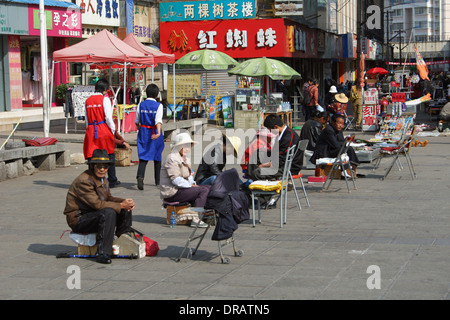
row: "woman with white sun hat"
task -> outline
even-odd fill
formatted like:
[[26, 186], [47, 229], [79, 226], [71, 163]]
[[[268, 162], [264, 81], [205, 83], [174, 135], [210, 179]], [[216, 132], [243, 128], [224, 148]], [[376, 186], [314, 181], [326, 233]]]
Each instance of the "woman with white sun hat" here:
[[166, 202], [194, 202], [196, 207], [204, 207], [210, 186], [201, 186], [196, 184], [192, 175], [190, 158], [189, 154], [193, 145], [198, 143], [193, 141], [189, 133], [185, 132], [175, 134], [173, 140], [171, 152], [167, 156], [161, 168], [160, 195]]

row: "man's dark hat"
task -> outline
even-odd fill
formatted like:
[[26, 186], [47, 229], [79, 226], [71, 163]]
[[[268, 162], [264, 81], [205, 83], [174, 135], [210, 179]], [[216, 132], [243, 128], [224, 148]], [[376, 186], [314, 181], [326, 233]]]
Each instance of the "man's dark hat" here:
[[106, 149], [97, 149], [93, 151], [93, 154], [91, 158], [89, 159], [88, 164], [102, 163], [111, 164], [112, 164], [112, 161], [110, 159]]

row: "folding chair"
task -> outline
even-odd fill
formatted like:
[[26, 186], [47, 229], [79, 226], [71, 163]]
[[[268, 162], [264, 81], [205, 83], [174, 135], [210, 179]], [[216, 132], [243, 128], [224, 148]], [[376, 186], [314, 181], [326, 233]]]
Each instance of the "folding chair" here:
[[[203, 232], [197, 235], [196, 235], [199, 230], [199, 226], [197, 222], [195, 229], [191, 232], [185, 245], [178, 258], [175, 259], [176, 262], [179, 262], [186, 250], [189, 250], [187, 256], [188, 259], [195, 255], [211, 225], [217, 225], [217, 218], [218, 213], [211, 209], [207, 210], [203, 208], [195, 207], [191, 207], [190, 210], [197, 212], [199, 216], [199, 222], [203, 221], [207, 224], [207, 228], [203, 228]], [[243, 256], [243, 251], [236, 248], [234, 238], [232, 237], [226, 240], [226, 244], [232, 243], [234, 252], [234, 255], [239, 257]], [[223, 264], [230, 264], [230, 259], [224, 256], [222, 250], [223, 244], [218, 240], [218, 248], [220, 257]], [[191, 242], [199, 239], [195, 249], [190, 248]]]
[[385, 174], [380, 180], [384, 180], [390, 172], [395, 163], [397, 166], [400, 171], [402, 166], [399, 160], [399, 156], [402, 155], [404, 156], [408, 165], [411, 176], [414, 181], [416, 174], [412, 161], [412, 160], [409, 154], [411, 144], [415, 138], [415, 130], [414, 128], [411, 135], [406, 141], [402, 141], [399, 146], [395, 147], [389, 147], [381, 148], [380, 151], [379, 156], [376, 163], [375, 162], [374, 170], [378, 168], [382, 158], [392, 156], [393, 160], [386, 170]]
[[329, 187], [334, 179], [335, 174], [340, 170], [344, 172], [344, 176], [347, 188], [350, 194], [350, 190], [348, 182], [348, 177], [345, 173], [346, 171], [345, 166], [348, 165], [350, 173], [350, 177], [353, 182], [354, 189], [357, 190], [356, 185], [354, 177], [354, 173], [351, 167], [350, 161], [343, 159], [343, 156], [346, 155], [348, 149], [352, 141], [354, 141], [355, 135], [346, 138], [344, 143], [341, 148], [332, 165], [331, 169], [323, 186], [323, 190], [328, 190]]
[[[290, 170], [291, 166], [295, 153], [296, 149], [296, 144], [288, 149], [283, 171], [281, 182], [281, 187], [279, 191], [266, 191], [255, 189], [251, 189], [252, 207], [253, 227], [255, 227], [255, 196], [272, 195], [270, 196], [279, 195], [281, 200], [280, 205], [280, 227], [282, 228], [284, 223], [286, 223], [287, 201], [288, 182], [289, 180], [293, 181], [290, 174]], [[258, 222], [261, 223], [261, 217], [260, 202], [257, 198], [258, 204]], [[301, 210], [300, 202], [297, 195], [297, 203], [300, 210]]]
[[[215, 205], [223, 201], [226, 205], [226, 214], [235, 216], [234, 215], [231, 198], [227, 203], [226, 198], [230, 198], [233, 192], [239, 192], [239, 177], [236, 169], [230, 169], [219, 174], [210, 189], [205, 207], [206, 208], [194, 207], [188, 209], [198, 213], [199, 217], [199, 222], [194, 226], [196, 226], [189, 236], [187, 241], [179, 257], [174, 260], [178, 263], [185, 252], [189, 247], [188, 256], [186, 257], [190, 258], [196, 253], [206, 234], [213, 224], [215, 227], [215, 231], [212, 237], [212, 240], [218, 241], [218, 248], [222, 263], [226, 264], [230, 263], [230, 259], [223, 256], [222, 247], [231, 243], [233, 245], [234, 255], [238, 257], [243, 256], [243, 250], [236, 250], [235, 242], [233, 235], [234, 230], [238, 228], [236, 223], [235, 229], [231, 226], [227, 225], [225, 228], [227, 232], [227, 236], [225, 239], [223, 234], [216, 233], [218, 228], [221, 224], [224, 218], [223, 213], [225, 213], [216, 207]], [[202, 233], [196, 235], [197, 231], [199, 231], [199, 224], [202, 220], [207, 224]], [[191, 242], [200, 239], [195, 249], [193, 251], [190, 247]], [[248, 216], [244, 218], [248, 220]], [[246, 206], [248, 209], [248, 202]], [[231, 228], [233, 231], [229, 231]]]
[[[301, 209], [301, 207], [294, 180], [296, 179], [300, 179], [304, 195], [305, 196], [308, 207], [310, 207], [309, 199], [306, 192], [302, 177], [303, 177], [302, 173], [300, 173], [296, 175], [292, 175], [290, 171], [289, 172], [289, 178], [292, 183], [294, 192], [295, 192], [296, 197]], [[298, 152], [302, 152], [304, 153], [306, 149], [309, 142], [309, 140], [308, 139], [304, 139], [299, 142]]]

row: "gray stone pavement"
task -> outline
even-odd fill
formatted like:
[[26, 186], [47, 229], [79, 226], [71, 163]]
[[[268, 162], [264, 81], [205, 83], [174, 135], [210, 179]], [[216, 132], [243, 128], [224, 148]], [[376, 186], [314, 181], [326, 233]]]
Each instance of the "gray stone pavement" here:
[[[389, 161], [384, 160], [377, 171], [371, 171], [372, 164], [363, 163], [357, 171], [368, 175], [357, 180], [357, 189], [348, 194], [344, 181], [334, 181], [329, 191], [320, 192], [321, 185], [306, 184], [311, 205], [308, 209], [302, 196], [303, 211], [298, 211], [293, 193], [289, 195], [287, 224], [281, 229], [279, 225], [279, 209], [263, 211], [262, 223], [253, 228], [250, 221], [242, 223], [234, 234], [238, 248], [244, 251], [243, 257], [235, 257], [231, 246], [224, 246], [224, 254], [232, 259], [230, 264], [222, 264], [218, 252], [217, 242], [210, 240], [212, 232], [208, 233], [197, 253], [192, 259], [183, 258], [178, 264], [173, 259], [179, 255], [192, 229], [183, 225], [171, 230], [165, 223], [165, 211], [161, 207], [158, 189], [153, 185], [152, 164], [148, 166], [144, 192], [137, 189], [135, 177], [137, 166], [117, 167], [117, 174], [122, 184], [112, 191], [114, 195], [133, 198], [137, 204], [133, 214], [133, 224], [158, 243], [160, 250], [157, 256], [133, 260], [114, 259], [112, 265], [102, 265], [87, 259], [55, 259], [57, 254], [63, 252], [75, 252], [76, 246], [66, 234], [60, 239], [62, 232], [68, 229], [63, 214], [66, 193], [72, 181], [87, 165], [76, 165], [0, 182], [1, 205], [0, 210], [0, 299], [10, 300], [25, 299], [68, 299], [73, 300], [118, 299], [138, 300], [142, 299], [239, 300], [272, 300], [331, 299], [378, 300], [415, 299], [450, 300], [450, 235], [449, 194], [450, 158], [449, 137], [418, 137], [422, 141], [426, 139], [430, 142], [426, 147], [412, 148], [411, 154], [417, 174], [417, 180], [411, 179], [404, 160], [404, 169], [400, 171], [394, 168], [385, 181], [379, 181]], [[81, 134], [63, 135], [52, 132], [73, 153], [82, 151]], [[68, 283], [72, 264], [80, 268], [81, 289], [69, 289]], [[314, 174], [314, 170], [303, 170], [305, 178]], [[374, 133], [357, 133], [357, 137], [370, 137]], [[133, 160], [138, 160], [134, 145]], [[127, 134], [126, 138], [133, 141], [133, 134]]]

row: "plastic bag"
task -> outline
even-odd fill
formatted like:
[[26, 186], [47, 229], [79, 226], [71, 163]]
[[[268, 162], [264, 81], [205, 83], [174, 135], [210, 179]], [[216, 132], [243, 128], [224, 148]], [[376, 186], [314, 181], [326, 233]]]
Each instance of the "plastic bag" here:
[[95, 245], [96, 243], [96, 235], [95, 233], [87, 234], [80, 234], [72, 232], [69, 235], [70, 238], [77, 244], [90, 247]]

